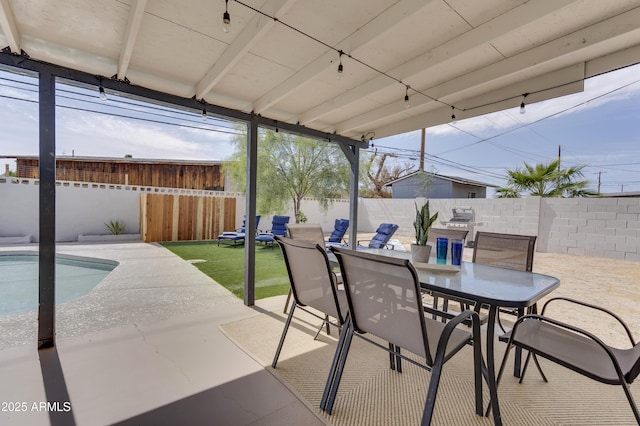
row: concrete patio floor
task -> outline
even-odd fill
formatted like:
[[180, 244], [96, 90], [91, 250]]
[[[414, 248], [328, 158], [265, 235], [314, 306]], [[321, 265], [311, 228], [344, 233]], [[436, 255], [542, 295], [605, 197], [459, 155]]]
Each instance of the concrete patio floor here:
[[[113, 244], [74, 244], [58, 244], [59, 253], [118, 260], [121, 264], [90, 293], [57, 309], [57, 349], [36, 351], [36, 313], [0, 316], [0, 403], [6, 404], [0, 412], [1, 425], [212, 424], [244, 425], [249, 424], [324, 424], [306, 404], [219, 330], [219, 325], [271, 311], [282, 310], [285, 296], [259, 301], [256, 307], [248, 307], [191, 265], [158, 245], [139, 243]], [[533, 271], [559, 276], [562, 286], [553, 294], [575, 297], [614, 309], [629, 323], [635, 336], [640, 336], [640, 285], [640, 263], [536, 252]], [[625, 343], [618, 330], [606, 321], [590, 321], [590, 330], [617, 346]], [[580, 320], [582, 312], [570, 309], [559, 313], [561, 319]], [[37, 246], [0, 246], [0, 251], [37, 250]], [[43, 406], [48, 401], [59, 401], [59, 406]], [[464, 259], [470, 259], [471, 250], [465, 249]]]
[[[35, 313], [3, 316], [0, 322], [0, 378], [0, 425], [93, 425], [126, 424], [136, 425], [215, 424], [241, 425], [260, 424], [286, 425], [323, 423], [307, 406], [273, 376], [222, 334], [217, 325], [260, 314], [263, 310], [282, 309], [285, 296], [268, 299], [251, 309], [188, 263], [155, 244], [130, 243], [126, 244], [59, 244], [57, 252], [116, 260], [121, 263], [93, 292], [57, 308], [58, 329], [56, 349], [36, 351]], [[1, 247], [2, 251], [37, 250], [37, 246]], [[59, 401], [58, 405], [45, 406], [47, 401]]]

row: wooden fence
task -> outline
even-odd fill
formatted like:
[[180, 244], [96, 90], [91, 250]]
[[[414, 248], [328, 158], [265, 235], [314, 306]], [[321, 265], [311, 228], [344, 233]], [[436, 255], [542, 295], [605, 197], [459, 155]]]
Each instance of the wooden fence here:
[[209, 240], [216, 239], [218, 235], [225, 231], [231, 231], [235, 229], [236, 198], [214, 197], [168, 194], [140, 194], [140, 208], [141, 218], [140, 231], [145, 242], [173, 241], [202, 240]]

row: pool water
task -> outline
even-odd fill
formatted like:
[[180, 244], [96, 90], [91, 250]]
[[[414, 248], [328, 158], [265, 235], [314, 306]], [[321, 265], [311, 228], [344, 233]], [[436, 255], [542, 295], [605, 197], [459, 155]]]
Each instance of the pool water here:
[[[0, 315], [13, 314], [38, 309], [38, 289], [39, 271], [38, 254], [34, 252], [0, 254]], [[114, 269], [118, 263], [113, 261], [57, 255], [56, 260], [56, 285], [55, 296], [56, 304], [65, 303], [88, 293]]]

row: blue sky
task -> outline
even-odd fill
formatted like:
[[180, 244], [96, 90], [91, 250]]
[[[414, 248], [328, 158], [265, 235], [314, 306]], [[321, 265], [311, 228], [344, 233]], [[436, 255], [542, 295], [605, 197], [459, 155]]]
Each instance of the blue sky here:
[[[524, 116], [516, 108], [427, 129], [426, 148], [426, 168], [441, 174], [464, 177], [496, 185], [504, 185], [505, 170], [523, 166], [524, 161], [533, 164], [556, 159], [560, 145], [563, 166], [585, 164], [584, 174], [595, 190], [600, 174], [602, 192], [640, 191], [640, 65], [589, 79], [585, 82], [585, 92], [527, 105]], [[139, 158], [225, 160], [232, 152], [229, 139], [234, 131], [230, 124], [210, 117], [203, 121], [200, 113], [182, 112], [176, 113], [165, 108], [146, 105], [110, 94], [107, 102], [98, 101], [97, 92], [69, 87], [58, 93], [57, 128], [57, 155], [124, 157], [127, 153]], [[34, 79], [0, 71], [0, 155], [38, 155], [37, 92]], [[416, 164], [420, 146], [420, 130], [401, 135], [372, 141], [375, 149], [396, 154], [395, 162]], [[86, 111], [108, 111], [110, 115]], [[0, 159], [3, 173], [5, 162]]]

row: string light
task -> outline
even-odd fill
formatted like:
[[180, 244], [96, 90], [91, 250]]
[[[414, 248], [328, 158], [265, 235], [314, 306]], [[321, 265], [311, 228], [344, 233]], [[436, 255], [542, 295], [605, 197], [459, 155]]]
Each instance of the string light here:
[[455, 114], [455, 107], [453, 106], [451, 106], [452, 112], [451, 118], [451, 122], [452, 124], [456, 124], [457, 120]]
[[100, 85], [99, 88], [99, 96], [101, 101], [107, 101], [107, 99], [108, 99], [104, 89], [102, 85]]
[[204, 122], [205, 120], [206, 122], [207, 118], [206, 103], [205, 105], [203, 101], [203, 106], [202, 113], [201, 117]]
[[[286, 27], [338, 53], [340, 58], [337, 75], [337, 79], [340, 80], [344, 69], [341, 60], [342, 55], [346, 55], [354, 61], [381, 75], [386, 77], [406, 87], [404, 102], [405, 108], [410, 108], [410, 101], [408, 93], [410, 86], [394, 76], [359, 59], [351, 55], [347, 52], [342, 51], [323, 41], [297, 28], [246, 3], [242, 0], [233, 0], [237, 3]], [[411, 88], [413, 91], [433, 101], [452, 108], [452, 123], [456, 123], [456, 118], [454, 112], [455, 106], [434, 97], [422, 91]], [[516, 98], [516, 95], [508, 98], [493, 101], [485, 104], [459, 109], [461, 112], [470, 111], [499, 103]], [[539, 90], [533, 93], [538, 93], [557, 88], [580, 81], [584, 81], [584, 79], [578, 80]], [[522, 95], [523, 99], [520, 106], [520, 114], [526, 113], [525, 102], [528, 93]], [[225, 32], [230, 29], [229, 25], [230, 21], [229, 15], [226, 10], [223, 16], [226, 28]], [[229, 1], [225, 0], [225, 4]]]
[[525, 100], [528, 94], [527, 92], [527, 94], [523, 94], [523, 98], [520, 107], [520, 114], [525, 114], [526, 111], [525, 106]]
[[404, 105], [405, 109], [409, 109], [410, 107], [410, 99], [408, 93], [408, 91], [410, 87], [409, 85], [406, 85], [406, 90], [404, 100]]
[[225, 11], [223, 14], [223, 32], [225, 33], [229, 33], [231, 29], [230, 22], [230, 15], [228, 12], [228, 0], [225, 0]]

